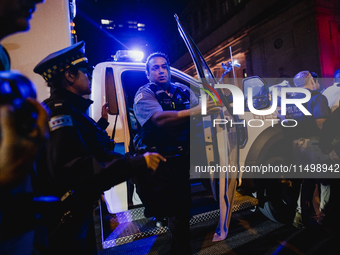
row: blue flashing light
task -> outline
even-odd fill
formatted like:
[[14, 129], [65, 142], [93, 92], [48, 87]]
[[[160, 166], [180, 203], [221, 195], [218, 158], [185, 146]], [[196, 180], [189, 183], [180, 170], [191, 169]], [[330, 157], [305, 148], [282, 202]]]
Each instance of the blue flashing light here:
[[38, 197], [33, 197], [33, 201], [38, 202], [58, 202], [59, 200], [59, 198], [54, 196], [42, 196]]
[[119, 62], [141, 62], [144, 57], [144, 53], [142, 51], [132, 50], [118, 50], [116, 53], [115, 57], [114, 55], [114, 61]]

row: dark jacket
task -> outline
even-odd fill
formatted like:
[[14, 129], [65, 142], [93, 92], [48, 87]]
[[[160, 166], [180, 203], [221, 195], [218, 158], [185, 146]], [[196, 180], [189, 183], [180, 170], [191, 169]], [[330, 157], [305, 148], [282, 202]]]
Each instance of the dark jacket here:
[[[307, 103], [302, 104], [312, 115], [304, 115], [299, 108], [295, 105], [287, 104], [287, 113], [284, 119], [294, 119], [298, 123], [294, 128], [289, 128], [283, 127], [283, 131], [286, 137], [292, 139], [318, 137], [320, 136], [320, 130], [316, 124], [315, 119], [325, 119], [329, 116], [330, 110], [328, 106], [327, 100], [325, 96], [318, 92], [309, 90], [311, 94], [311, 99]], [[293, 98], [303, 98], [305, 94], [297, 93]]]
[[340, 155], [340, 109], [338, 108], [332, 112], [328, 119], [324, 122], [323, 127], [321, 131], [320, 142], [319, 146], [323, 153], [327, 154], [334, 150], [339, 157]]
[[[51, 111], [50, 132], [50, 137], [47, 143], [46, 156], [49, 173], [62, 190], [62, 192], [68, 189], [82, 190], [86, 189], [90, 193], [97, 197], [104, 191], [130, 178], [137, 173], [141, 174], [147, 171], [146, 163], [143, 156], [134, 157], [124, 156], [110, 151], [109, 145], [110, 139], [106, 132], [98, 126], [96, 122], [85, 114], [92, 101], [79, 96], [64, 89], [57, 89], [51, 92], [51, 97], [44, 101]], [[72, 123], [70, 126], [62, 126], [53, 130], [52, 123], [56, 116], [70, 116]]]
[[[109, 147], [110, 140], [107, 134], [103, 129], [99, 127], [95, 121], [85, 114], [92, 101], [79, 96], [64, 89], [56, 89], [51, 92], [51, 97], [44, 101], [52, 113], [49, 123], [50, 131], [50, 137], [47, 143], [46, 148], [38, 163], [38, 176], [40, 176], [41, 188], [48, 194], [52, 194], [61, 197], [67, 190], [73, 190], [75, 195], [73, 197], [77, 199], [71, 202], [72, 205], [77, 205], [75, 209], [82, 210], [88, 212], [79, 217], [84, 218], [79, 224], [75, 224], [57, 238], [72, 239], [77, 235], [77, 227], [81, 228], [92, 220], [85, 219], [92, 216], [93, 203], [99, 198], [103, 191], [107, 190], [113, 186], [131, 178], [137, 175], [141, 175], [150, 171], [147, 167], [143, 156], [131, 157], [112, 152]], [[65, 233], [70, 234], [69, 231], [74, 231], [75, 235], [66, 237]], [[65, 245], [64, 240], [57, 240]], [[52, 232], [54, 227], [49, 226]]]

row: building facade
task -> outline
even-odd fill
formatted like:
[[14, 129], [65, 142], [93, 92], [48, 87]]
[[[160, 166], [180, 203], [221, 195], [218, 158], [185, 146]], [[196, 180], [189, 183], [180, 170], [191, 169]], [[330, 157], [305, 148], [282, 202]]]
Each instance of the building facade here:
[[[321, 78], [333, 78], [334, 71], [340, 68], [340, 0], [272, 0], [268, 1], [260, 0], [212, 0], [208, 1], [200, 0], [190, 1], [190, 3], [180, 16], [183, 25], [189, 32], [207, 61], [216, 78], [220, 78], [224, 70], [220, 64], [231, 60], [231, 56], [241, 64], [240, 68], [235, 68], [235, 76], [239, 78], [256, 75], [267, 78], [292, 77], [301, 70], [315, 71]], [[172, 65], [194, 76], [196, 71], [188, 52], [178, 58]], [[332, 79], [328, 79], [322, 86], [326, 87], [332, 84]]]

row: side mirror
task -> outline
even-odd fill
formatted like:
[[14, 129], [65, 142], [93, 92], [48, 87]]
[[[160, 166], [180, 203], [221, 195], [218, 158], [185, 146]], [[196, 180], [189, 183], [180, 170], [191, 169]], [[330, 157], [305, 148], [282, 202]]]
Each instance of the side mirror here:
[[253, 76], [248, 78], [243, 79], [243, 89], [244, 95], [246, 102], [246, 110], [250, 110], [248, 108], [248, 89], [251, 88], [252, 90], [252, 99], [254, 108], [258, 110], [263, 109], [269, 107], [270, 103], [269, 90], [269, 88], [265, 81], [261, 78], [257, 76]]
[[114, 81], [113, 69], [108, 67], [107, 66], [105, 73], [105, 86], [107, 102], [108, 102], [109, 111], [108, 113], [112, 115], [119, 115], [118, 101], [117, 100], [116, 89]]

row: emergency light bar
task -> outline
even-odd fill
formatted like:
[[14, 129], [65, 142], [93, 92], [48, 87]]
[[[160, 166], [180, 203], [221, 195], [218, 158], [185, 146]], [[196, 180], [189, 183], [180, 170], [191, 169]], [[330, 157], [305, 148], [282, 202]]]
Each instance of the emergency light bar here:
[[114, 61], [119, 62], [141, 62], [144, 56], [144, 53], [140, 51], [130, 50], [118, 50], [116, 53], [115, 57], [114, 55]]

